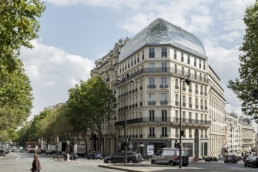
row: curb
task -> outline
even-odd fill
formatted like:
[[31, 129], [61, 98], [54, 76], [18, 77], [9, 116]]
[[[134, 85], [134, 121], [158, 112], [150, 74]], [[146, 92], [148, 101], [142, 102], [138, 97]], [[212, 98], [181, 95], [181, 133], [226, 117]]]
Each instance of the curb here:
[[98, 167], [111, 169], [124, 171], [133, 172], [144, 172], [146, 171], [137, 170], [129, 169], [125, 167], [118, 167], [112, 166], [102, 165], [98, 165]]

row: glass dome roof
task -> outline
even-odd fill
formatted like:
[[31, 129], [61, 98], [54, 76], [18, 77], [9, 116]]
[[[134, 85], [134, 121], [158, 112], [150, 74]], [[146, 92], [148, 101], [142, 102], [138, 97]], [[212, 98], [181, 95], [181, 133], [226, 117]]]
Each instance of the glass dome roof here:
[[151, 23], [137, 34], [131, 39], [127, 42], [121, 50], [119, 57], [119, 62], [121, 62], [122, 61], [147, 44], [151, 44], [155, 45], [160, 44], [170, 44], [173, 46], [200, 57], [206, 58], [205, 48], [201, 42], [197, 37], [190, 33], [184, 30], [179, 27], [172, 24], [164, 20], [165, 19], [158, 18]]

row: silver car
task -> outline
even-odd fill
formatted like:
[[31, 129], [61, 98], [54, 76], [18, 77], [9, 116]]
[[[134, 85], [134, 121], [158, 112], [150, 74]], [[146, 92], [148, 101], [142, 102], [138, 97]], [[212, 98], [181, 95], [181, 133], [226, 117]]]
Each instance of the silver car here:
[[[177, 148], [162, 148], [162, 150], [158, 151], [157, 154], [152, 157], [151, 162], [153, 164], [167, 164], [172, 165], [174, 166], [179, 164], [179, 149]], [[188, 164], [188, 154], [186, 149], [182, 149], [182, 164], [183, 166], [187, 166]]]

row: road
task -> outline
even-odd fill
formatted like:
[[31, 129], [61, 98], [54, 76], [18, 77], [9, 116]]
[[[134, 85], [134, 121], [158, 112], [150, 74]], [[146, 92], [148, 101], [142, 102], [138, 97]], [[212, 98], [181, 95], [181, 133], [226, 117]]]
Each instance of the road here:
[[[86, 172], [84, 171], [91, 172], [118, 172], [117, 170], [105, 169], [97, 167], [99, 163], [100, 164], [104, 164], [102, 160], [92, 160], [80, 159], [77, 161], [72, 161], [68, 162], [66, 161], [61, 162], [52, 159], [52, 155], [39, 154], [39, 158], [41, 163], [41, 168], [42, 166], [41, 172]], [[33, 158], [33, 153], [12, 153], [14, 152], [7, 154], [6, 157], [0, 157], [0, 172], [25, 172], [30, 170], [32, 164]]]
[[[174, 167], [165, 165], [154, 165], [149, 163], [151, 162], [147, 161], [139, 164], [133, 164], [133, 166], [127, 166], [128, 169], [133, 169], [141, 171], [156, 172], [171, 172], [171, 171], [175, 172], [180, 171], [180, 172], [187, 171], [192, 171], [196, 172], [205, 171], [214, 172], [221, 171], [228, 172], [226, 171], [247, 172], [252, 172], [256, 171], [257, 172], [257, 168], [245, 168], [243, 163], [244, 162], [240, 161], [236, 164], [225, 164], [222, 162], [202, 162], [194, 163], [196, 162], [191, 162], [188, 167], [183, 167], [182, 169], [178, 169], [178, 165]], [[40, 160], [42, 168], [41, 172], [83, 172], [87, 171], [88, 172], [118, 172], [121, 170], [115, 170], [104, 168], [97, 167], [104, 164], [102, 160], [89, 160], [80, 158], [78, 161], [69, 161], [71, 162], [53, 160], [51, 155], [40, 154]], [[0, 172], [25, 172], [30, 170], [33, 159], [33, 153], [11, 153], [4, 157], [0, 157]]]

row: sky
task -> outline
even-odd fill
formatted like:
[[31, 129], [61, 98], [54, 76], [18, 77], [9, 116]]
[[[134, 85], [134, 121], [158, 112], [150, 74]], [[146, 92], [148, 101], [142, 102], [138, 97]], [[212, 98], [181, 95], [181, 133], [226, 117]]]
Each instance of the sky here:
[[209, 63], [221, 79], [221, 85], [224, 90], [224, 97], [231, 106], [232, 111], [240, 115], [242, 114], [240, 102], [236, 96], [227, 86], [229, 79], [235, 80], [238, 76], [240, 48], [245, 32], [245, 25], [243, 21], [246, 7], [255, 3], [255, 0], [196, 0], [192, 1], [186, 0], [45, 0], [46, 10], [39, 20], [41, 27], [38, 39], [32, 41], [34, 48], [32, 49], [22, 48], [20, 58], [23, 60], [26, 72], [30, 79], [33, 89], [34, 100], [33, 101], [33, 107], [30, 119], [41, 111], [46, 107], [64, 102], [68, 99], [68, 90], [81, 80], [87, 80], [90, 76], [90, 72], [95, 66], [95, 61], [105, 55], [113, 48], [115, 43], [121, 38], [132, 37], [154, 20], [158, 18], [162, 18], [197, 36], [203, 43], [208, 57]]

